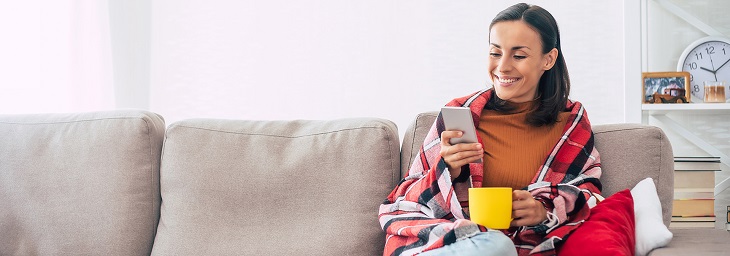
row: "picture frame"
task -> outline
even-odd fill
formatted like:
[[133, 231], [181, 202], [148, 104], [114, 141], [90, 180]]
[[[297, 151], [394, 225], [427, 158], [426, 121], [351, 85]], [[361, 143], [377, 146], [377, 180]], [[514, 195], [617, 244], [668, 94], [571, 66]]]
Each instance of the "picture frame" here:
[[690, 76], [689, 72], [642, 72], [642, 103], [647, 104], [685, 103], [690, 103], [690, 94], [691, 90], [690, 81]]

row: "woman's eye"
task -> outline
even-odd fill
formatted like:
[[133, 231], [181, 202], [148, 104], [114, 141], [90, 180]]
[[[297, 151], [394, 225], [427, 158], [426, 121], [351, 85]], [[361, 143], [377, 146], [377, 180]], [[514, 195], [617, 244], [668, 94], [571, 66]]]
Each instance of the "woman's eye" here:
[[524, 59], [527, 57], [525, 56], [519, 55], [515, 55], [514, 58], [517, 59]]
[[499, 57], [502, 55], [498, 53], [490, 53], [489, 55], [493, 57]]

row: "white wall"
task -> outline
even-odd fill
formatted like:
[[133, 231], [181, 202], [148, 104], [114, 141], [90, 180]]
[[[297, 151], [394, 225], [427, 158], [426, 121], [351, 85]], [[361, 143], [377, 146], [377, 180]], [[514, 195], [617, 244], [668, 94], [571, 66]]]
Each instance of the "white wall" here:
[[[417, 113], [437, 109], [449, 100], [488, 86], [486, 66], [489, 22], [498, 12], [511, 5], [514, 1], [462, 1], [384, 0], [362, 1], [325, 0], [309, 1], [232, 1], [160, 0], [151, 2], [151, 110], [162, 114], [169, 123], [185, 118], [202, 117], [245, 119], [324, 119], [363, 116], [379, 117], [394, 120], [402, 133]], [[619, 1], [573, 1], [534, 1], [555, 15], [561, 29], [563, 46], [573, 84], [571, 97], [584, 103], [594, 124], [624, 122], [623, 33], [623, 4]]]
[[23, 1], [0, 1], [0, 75], [0, 114], [15, 114], [106, 110], [115, 108], [111, 76], [113, 67], [109, 61], [111, 57], [108, 6], [106, 1], [87, 1], [82, 4], [78, 1], [70, 0], [45, 1], [41, 0], [25, 0]]
[[109, 17], [109, 25], [111, 32], [111, 49], [113, 57], [111, 62], [114, 67], [113, 82], [114, 94], [117, 108], [130, 108], [149, 109], [150, 97], [150, 84], [151, 28], [151, 3], [146, 0], [109, 0], [109, 7], [105, 11]]
[[[648, 19], [647, 44], [647, 72], [660, 72], [675, 71], [683, 50], [693, 42], [698, 39], [708, 36], [708, 34], [668, 10], [656, 1], [648, 1], [646, 14]], [[730, 16], [726, 14], [730, 6], [730, 1], [720, 0], [704, 0], [682, 1], [673, 0], [668, 2], [686, 13], [688, 17], [694, 18], [722, 34], [717, 36], [730, 37]]]

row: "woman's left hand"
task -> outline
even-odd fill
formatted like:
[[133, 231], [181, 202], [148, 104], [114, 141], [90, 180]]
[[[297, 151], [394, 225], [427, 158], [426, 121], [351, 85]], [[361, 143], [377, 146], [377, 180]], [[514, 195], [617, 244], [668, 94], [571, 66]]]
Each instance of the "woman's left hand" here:
[[511, 222], [511, 226], [533, 226], [538, 224], [547, 219], [547, 212], [542, 203], [533, 198], [530, 192], [523, 190], [514, 190], [512, 195], [513, 199], [512, 206], [512, 215], [513, 221]]

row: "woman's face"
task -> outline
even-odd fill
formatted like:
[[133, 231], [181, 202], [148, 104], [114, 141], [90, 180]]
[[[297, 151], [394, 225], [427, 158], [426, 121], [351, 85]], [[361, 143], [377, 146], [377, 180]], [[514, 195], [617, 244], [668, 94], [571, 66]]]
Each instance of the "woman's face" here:
[[554, 65], [557, 54], [557, 48], [546, 54], [542, 54], [542, 45], [540, 35], [522, 20], [517, 21], [503, 21], [494, 24], [490, 31], [490, 52], [488, 68], [491, 79], [498, 97], [504, 100], [518, 103], [530, 101], [536, 98], [538, 83], [543, 73]]

